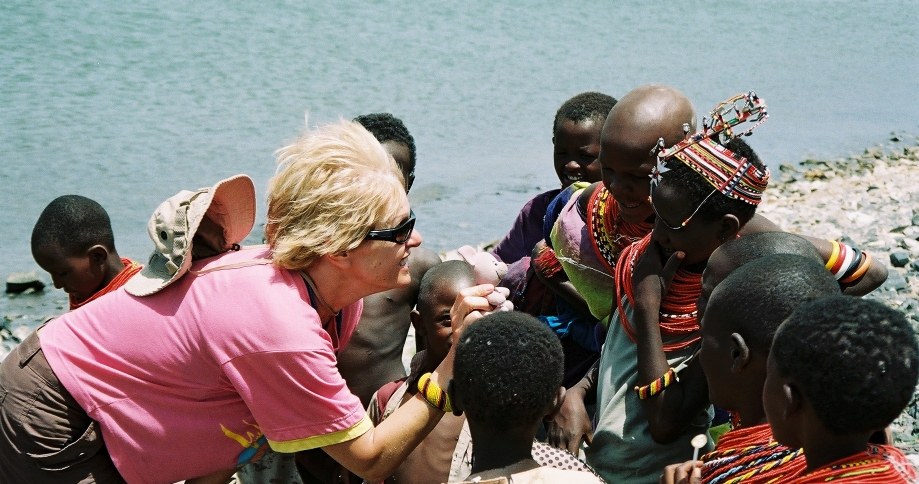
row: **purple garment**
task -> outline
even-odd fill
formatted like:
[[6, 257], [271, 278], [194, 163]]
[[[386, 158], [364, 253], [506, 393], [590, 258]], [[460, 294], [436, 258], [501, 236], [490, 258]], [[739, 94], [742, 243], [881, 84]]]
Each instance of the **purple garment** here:
[[529, 257], [536, 244], [543, 239], [543, 220], [549, 204], [561, 190], [559, 189], [552, 189], [534, 197], [526, 203], [520, 211], [510, 230], [494, 248], [491, 253], [507, 264], [511, 264], [525, 257]]

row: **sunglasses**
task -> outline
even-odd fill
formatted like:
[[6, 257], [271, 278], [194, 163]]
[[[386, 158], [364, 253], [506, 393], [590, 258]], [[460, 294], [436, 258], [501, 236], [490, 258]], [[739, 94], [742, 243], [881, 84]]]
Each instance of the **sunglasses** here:
[[409, 216], [407, 220], [398, 226], [393, 228], [377, 230], [372, 230], [365, 236], [365, 240], [374, 240], [387, 241], [399, 244], [405, 244], [411, 236], [416, 220], [414, 212], [410, 210]]

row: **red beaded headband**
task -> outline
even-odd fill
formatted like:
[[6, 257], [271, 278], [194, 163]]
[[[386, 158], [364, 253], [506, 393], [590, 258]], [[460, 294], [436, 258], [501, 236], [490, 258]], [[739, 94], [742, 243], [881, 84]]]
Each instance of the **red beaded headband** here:
[[[739, 94], [722, 102], [713, 109], [708, 118], [703, 118], [701, 131], [689, 136], [689, 125], [684, 123], [685, 139], [669, 148], [665, 147], [662, 137], [653, 151], [657, 153], [657, 164], [651, 175], [653, 184], [659, 183], [660, 175], [668, 170], [666, 162], [672, 158], [676, 158], [700, 174], [717, 190], [727, 196], [754, 205], [758, 205], [767, 186], [770, 175], [768, 168], [760, 170], [744, 157], [737, 155], [722, 145], [731, 139], [740, 136], [747, 136], [768, 118], [765, 102], [752, 91], [744, 94]], [[745, 122], [754, 123], [742, 131], [736, 133], [733, 128]]]

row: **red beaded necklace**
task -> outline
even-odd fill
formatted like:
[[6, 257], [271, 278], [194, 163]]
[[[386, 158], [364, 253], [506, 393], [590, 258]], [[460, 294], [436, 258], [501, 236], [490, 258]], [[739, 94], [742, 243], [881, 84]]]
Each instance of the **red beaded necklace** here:
[[870, 445], [867, 450], [817, 469], [812, 472], [799, 476], [791, 482], [798, 484], [833, 482], [883, 483], [914, 482], [917, 478], [916, 470], [897, 449], [886, 446]]
[[653, 224], [645, 221], [637, 223], [625, 222], [620, 215], [618, 202], [614, 199], [604, 185], [600, 184], [594, 191], [588, 202], [586, 220], [586, 224], [590, 231], [590, 241], [599, 259], [605, 263], [608, 271], [612, 273], [615, 269], [617, 258], [623, 249], [651, 232]]
[[746, 428], [735, 429], [722, 436], [715, 451], [703, 455], [702, 482], [706, 484], [723, 484], [744, 482], [758, 483], [784, 482], [791, 476], [798, 474], [807, 467], [801, 449], [791, 449], [774, 442], [769, 424], [763, 424]]
[[[674, 277], [668, 292], [662, 299], [660, 309], [660, 328], [662, 337], [686, 336], [686, 338], [670, 343], [665, 343], [663, 348], [665, 352], [679, 350], [690, 346], [700, 340], [697, 313], [697, 300], [701, 292], [701, 274], [679, 269]], [[634, 308], [634, 299], [632, 278], [636, 261], [646, 250], [651, 240], [651, 233], [623, 250], [615, 267], [616, 299], [622, 326], [632, 341], [636, 341], [634, 330], [625, 313], [623, 302], [623, 295]]]

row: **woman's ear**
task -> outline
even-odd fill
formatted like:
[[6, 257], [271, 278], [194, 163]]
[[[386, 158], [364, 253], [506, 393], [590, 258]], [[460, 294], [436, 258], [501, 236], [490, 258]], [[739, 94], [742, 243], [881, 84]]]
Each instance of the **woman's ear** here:
[[327, 257], [328, 261], [334, 265], [339, 268], [345, 268], [349, 266], [351, 262], [348, 251], [342, 251], [342, 252], [324, 255]]

